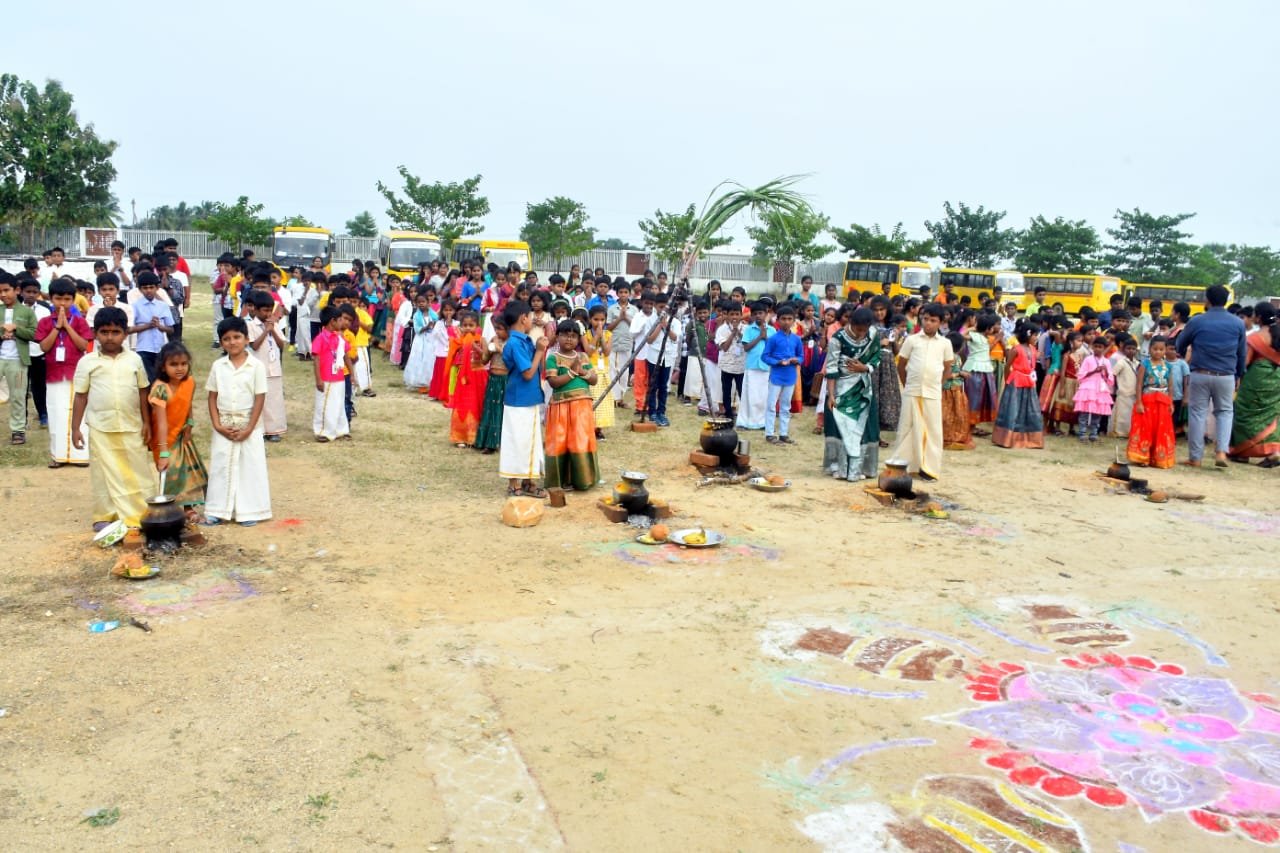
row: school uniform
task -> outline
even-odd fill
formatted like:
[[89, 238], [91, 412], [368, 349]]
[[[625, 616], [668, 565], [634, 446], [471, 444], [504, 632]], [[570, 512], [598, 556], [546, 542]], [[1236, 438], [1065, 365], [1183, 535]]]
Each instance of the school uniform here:
[[127, 527], [138, 527], [146, 506], [146, 500], [156, 493], [155, 470], [151, 454], [142, 436], [143, 425], [139, 393], [151, 387], [145, 368], [138, 354], [125, 349], [115, 356], [106, 356], [96, 349], [79, 360], [72, 379], [75, 394], [87, 394], [84, 423], [88, 431], [88, 453], [90, 461], [90, 489], [93, 499], [93, 519], [94, 523], [121, 520]]
[[[267, 394], [262, 415], [265, 436], [282, 435], [287, 432], [287, 422], [284, 390], [282, 356], [281, 348], [273, 335], [267, 335], [261, 346], [251, 348], [251, 354], [264, 364], [267, 374]], [[248, 332], [248, 338], [251, 343], [264, 333], [265, 324], [256, 317], [246, 321]]]
[[936, 477], [940, 476], [943, 452], [942, 405], [942, 380], [945, 362], [954, 362], [954, 353], [950, 341], [939, 332], [931, 337], [921, 332], [906, 337], [899, 351], [898, 358], [907, 361], [907, 372], [897, 433], [897, 443], [891, 454], [891, 461], [906, 465], [909, 471]]
[[[88, 464], [89, 455], [87, 426], [82, 423], [81, 432], [85, 439], [83, 448], [76, 448], [73, 443], [71, 426], [75, 391], [73, 385], [76, 369], [84, 353], [75, 346], [67, 332], [60, 331], [44, 361], [45, 376], [44, 380], [47, 409], [51, 460], [58, 463]], [[87, 322], [79, 316], [71, 315], [68, 321], [74, 331], [87, 342], [93, 341], [93, 333]], [[35, 340], [40, 341], [52, 333], [56, 325], [55, 316], [46, 316], [37, 323]]]
[[350, 434], [350, 428], [344, 405], [344, 360], [347, 353], [346, 342], [340, 334], [324, 328], [312, 341], [313, 355], [316, 362], [322, 388], [315, 392], [313, 431], [316, 437], [333, 440]]
[[503, 350], [501, 359], [509, 372], [505, 391], [499, 461], [500, 476], [507, 479], [530, 480], [543, 476], [545, 462], [543, 436], [540, 419], [540, 409], [543, 403], [541, 358], [537, 358], [538, 368], [529, 379], [524, 379], [523, 372], [534, 366], [537, 354], [534, 342], [527, 334], [512, 329]]
[[766, 427], [766, 408], [769, 389], [769, 366], [762, 360], [769, 339], [775, 334], [776, 329], [766, 324], [763, 331], [766, 340], [747, 351], [745, 347], [760, 338], [762, 333], [761, 328], [753, 322], [744, 327], [740, 339], [746, 354], [745, 370], [737, 419], [737, 429], [762, 430]]
[[14, 324], [16, 328], [11, 339], [0, 342], [0, 381], [6, 385], [10, 410], [9, 425], [12, 434], [25, 433], [27, 426], [27, 408], [26, 404], [28, 369], [30, 365], [31, 354], [30, 343], [34, 338], [37, 322], [33, 310], [19, 300], [11, 307], [0, 306], [0, 322]]
[[[205, 516], [225, 521], [254, 522], [272, 518], [262, 418], [250, 435], [241, 441], [232, 441], [215, 431], [212, 438]], [[205, 391], [218, 394], [216, 403], [220, 421], [224, 427], [247, 427], [257, 397], [269, 391], [265, 364], [247, 353], [244, 361], [237, 368], [227, 355], [217, 359], [211, 367]]]

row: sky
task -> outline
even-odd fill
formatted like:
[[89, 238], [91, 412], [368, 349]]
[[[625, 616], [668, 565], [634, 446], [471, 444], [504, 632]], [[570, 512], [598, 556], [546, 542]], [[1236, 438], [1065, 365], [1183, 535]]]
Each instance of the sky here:
[[[1068, 4], [994, 0], [795, 0], [791, 2], [490, 0], [483, 3], [327, 2], [108, 5], [66, 0], [55, 15], [34, 3], [5, 10], [10, 32], [0, 69], [37, 82], [57, 78], [74, 95], [79, 118], [118, 143], [115, 192], [127, 217], [159, 205], [250, 197], [275, 216], [298, 214], [335, 229], [366, 208], [389, 227], [377, 180], [399, 187], [398, 164], [427, 181], [457, 181], [478, 173], [492, 208], [483, 230], [496, 239], [517, 235], [528, 203], [563, 194], [583, 203], [599, 236], [642, 242], [637, 220], [701, 201], [723, 179], [755, 186], [780, 175], [807, 174], [799, 188], [835, 226], [903, 223], [911, 236], [925, 237], [924, 221], [940, 219], [944, 200], [1008, 211], [1004, 225], [1022, 228], [1033, 215], [1087, 220], [1102, 232], [1118, 209], [1197, 214], [1186, 226], [1196, 240], [1280, 246], [1279, 112], [1280, 56], [1272, 41], [1280, 26], [1280, 4], [1266, 0], [1074, 0]], [[749, 244], [738, 221], [731, 231], [742, 250]]]

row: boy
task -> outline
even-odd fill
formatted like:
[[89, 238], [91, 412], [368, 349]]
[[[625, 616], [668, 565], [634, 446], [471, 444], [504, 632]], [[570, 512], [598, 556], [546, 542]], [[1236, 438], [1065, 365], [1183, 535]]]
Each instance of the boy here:
[[[679, 392], [684, 405], [691, 405], [692, 398], [696, 397], [699, 402], [699, 412], [711, 404], [714, 412], [714, 394], [712, 390], [718, 391], [718, 375], [713, 377], [710, 370], [714, 365], [706, 364], [706, 353], [709, 333], [708, 326], [710, 315], [709, 304], [705, 298], [700, 298], [695, 302], [692, 321], [682, 338], [682, 351], [680, 366]], [[705, 378], [702, 367], [705, 363], [708, 369]]]
[[34, 344], [41, 350], [42, 384], [47, 381], [47, 399], [52, 415], [49, 432], [50, 450], [49, 468], [59, 468], [68, 463], [84, 467], [88, 463], [88, 452], [73, 443], [70, 429], [74, 404], [73, 380], [77, 366], [94, 334], [85, 319], [72, 312], [75, 289], [67, 280], [56, 280], [49, 287], [55, 313], [38, 320]]
[[[74, 399], [70, 431], [74, 449], [84, 450], [87, 442], [90, 464], [90, 490], [93, 497], [93, 528], [96, 533], [118, 519], [127, 527], [138, 528], [148, 498], [156, 493], [152, 455], [148, 448], [151, 417], [148, 395], [151, 381], [139, 356], [124, 347], [127, 319], [120, 308], [105, 307], [96, 312], [94, 329], [95, 350], [79, 360], [73, 377]], [[87, 424], [87, 441], [83, 430]]]
[[630, 358], [633, 351], [633, 340], [631, 325], [639, 311], [630, 302], [631, 289], [625, 280], [615, 284], [615, 304], [607, 306], [606, 329], [611, 335], [611, 359], [609, 380], [614, 382], [612, 392], [615, 407], [625, 409], [626, 405], [623, 400], [627, 383], [626, 377], [618, 378], [630, 370]]
[[242, 318], [228, 318], [218, 324], [219, 339], [225, 355], [213, 362], [206, 387], [213, 432], [205, 513], [209, 526], [232, 520], [247, 528], [271, 517], [270, 492], [267, 476], [265, 445], [262, 438], [261, 419], [267, 393], [267, 377], [265, 365], [249, 355], [247, 327]]
[[343, 315], [336, 306], [328, 306], [320, 312], [321, 331], [312, 342], [316, 393], [313, 420], [313, 430], [316, 441], [321, 443], [343, 438], [350, 439], [350, 429], [344, 406], [344, 375], [352, 366], [351, 357], [341, 333]]
[[[98, 277], [97, 283], [98, 293], [102, 303], [102, 307], [118, 307], [126, 314], [127, 328], [134, 324], [132, 307], [119, 299], [120, 289], [118, 279], [115, 273], [107, 273]], [[89, 315], [85, 318], [88, 326], [92, 328], [99, 307], [90, 309]], [[132, 336], [126, 336], [125, 346], [131, 349], [136, 349], [136, 339]]]
[[34, 339], [37, 322], [33, 310], [19, 301], [14, 277], [6, 271], [0, 270], [0, 319], [3, 323], [0, 339], [0, 380], [7, 386], [9, 405], [9, 424], [11, 432], [11, 445], [24, 445], [26, 440], [27, 418], [27, 376], [31, 358], [31, 343]]
[[342, 313], [343, 319], [340, 333], [345, 343], [347, 352], [351, 358], [351, 364], [350, 368], [344, 367], [344, 405], [348, 421], [352, 421], [357, 415], [354, 403], [353, 390], [353, 376], [356, 368], [355, 364], [356, 352], [356, 337], [352, 329], [357, 326], [359, 322], [355, 307], [347, 303], [331, 306], [336, 308]]
[[640, 310], [631, 323], [632, 351], [632, 384], [635, 409], [638, 420], [644, 421], [646, 412], [648, 381], [648, 370], [644, 355], [647, 336], [658, 321], [654, 308], [654, 295], [644, 290], [644, 280], [640, 279], [633, 283], [633, 292], [637, 292]]
[[[30, 364], [28, 370], [28, 383], [31, 397], [37, 411], [40, 428], [48, 427], [46, 361], [38, 336], [30, 344]], [[41, 298], [40, 284], [33, 278], [21, 274], [15, 278], [15, 286], [20, 288], [20, 296], [23, 304], [30, 308], [35, 315], [38, 329], [40, 321], [52, 315], [52, 306]], [[68, 405], [67, 409], [68, 415], [70, 410]]]
[[669, 301], [667, 294], [659, 293], [653, 297], [656, 320], [644, 338], [643, 357], [646, 363], [647, 386], [646, 393], [646, 410], [651, 421], [661, 427], [670, 427], [666, 412], [670, 381], [671, 365], [676, 361], [682, 324], [673, 314], [669, 314], [665, 324], [661, 319], [661, 313]]
[[746, 368], [746, 353], [740, 339], [744, 330], [741, 306], [736, 300], [724, 300], [719, 311], [725, 320], [717, 326], [715, 342], [719, 350], [719, 366], [721, 397], [724, 417], [735, 420], [736, 416], [733, 404], [735, 388], [740, 398], [743, 390], [743, 378]]
[[170, 334], [173, 339], [178, 340], [182, 338], [183, 319], [190, 302], [190, 290], [186, 277], [175, 270], [175, 256], [164, 253], [155, 255], [153, 263], [155, 274], [160, 277], [159, 288], [164, 290], [171, 299], [173, 324]]
[[938, 332], [946, 309], [941, 305], [929, 302], [921, 311], [921, 331], [906, 338], [897, 356], [897, 371], [903, 387], [897, 444], [892, 451], [890, 462], [907, 466], [909, 472], [918, 473], [921, 479], [932, 482], [940, 475], [943, 452], [942, 431], [942, 385], [951, 379], [954, 352], [950, 341]]
[[169, 307], [157, 298], [161, 278], [153, 272], [145, 271], [136, 276], [137, 292], [130, 306], [133, 310], [133, 325], [127, 327], [127, 333], [135, 336], [135, 348], [144, 365], [149, 380], [154, 381], [158, 354], [173, 330], [173, 316]]
[[[1185, 434], [1187, 421], [1185, 403], [1190, 377], [1190, 369], [1188, 363], [1181, 358], [1175, 346], [1166, 346], [1165, 352], [1169, 367], [1169, 381], [1173, 407], [1172, 417], [1176, 436]], [[1166, 336], [1172, 330], [1173, 322], [1168, 318], [1164, 318], [1159, 321], [1160, 336]]]
[[125, 257], [125, 244], [119, 240], [115, 240], [110, 245], [111, 257], [107, 271], [116, 275], [121, 289], [126, 293], [132, 286], [132, 280], [129, 274]]
[[[761, 361], [769, 366], [769, 382], [765, 410], [765, 440], [771, 444], [795, 444], [789, 436], [790, 410], [798, 372], [798, 365], [802, 362], [803, 352], [801, 340], [793, 331], [796, 316], [794, 307], [786, 302], [777, 309], [778, 330], [776, 334], [768, 338]], [[775, 433], [775, 409], [778, 414], [778, 428]]]
[[267, 394], [263, 412], [265, 440], [269, 442], [280, 442], [287, 429], [283, 379], [282, 352], [285, 345], [285, 339], [277, 327], [276, 304], [269, 294], [256, 291], [250, 294], [254, 308], [254, 314], [246, 323], [247, 333], [254, 356], [266, 367], [267, 383]]
[[762, 299], [751, 304], [751, 321], [743, 331], [740, 338], [745, 355], [745, 376], [741, 392], [737, 423], [738, 429], [761, 430], [765, 428], [765, 413], [769, 387], [769, 367], [762, 361], [768, 338], [776, 331], [767, 324], [768, 303]]
[[508, 379], [504, 397], [502, 431], [499, 453], [500, 476], [508, 478], [508, 496], [547, 497], [547, 491], [533, 482], [534, 478], [542, 476], [545, 462], [542, 432], [539, 413], [544, 400], [541, 384], [546, 349], [549, 339], [544, 335], [535, 344], [528, 335], [532, 327], [531, 308], [527, 302], [513, 301], [506, 306], [503, 317], [510, 333], [502, 351], [502, 361], [508, 372]]

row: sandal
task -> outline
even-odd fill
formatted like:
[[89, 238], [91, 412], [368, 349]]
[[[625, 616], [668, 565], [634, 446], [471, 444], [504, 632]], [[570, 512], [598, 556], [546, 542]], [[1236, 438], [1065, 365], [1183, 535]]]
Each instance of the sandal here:
[[521, 497], [525, 496], [523, 489], [518, 487], [510, 487], [510, 485], [507, 489], [507, 493], [508, 497]]
[[890, 444], [884, 440], [880, 440], [879, 443], [879, 447], [882, 448], [889, 448]]
[[26, 443], [25, 434], [22, 432], [16, 432], [11, 434], [11, 445], [23, 445]]
[[50, 469], [57, 469], [63, 467], [65, 463], [59, 462], [55, 460], [50, 460], [47, 466]]
[[1272, 469], [1280, 467], [1280, 459], [1269, 457], [1260, 463], [1258, 467], [1264, 469]]
[[531, 484], [522, 488], [525, 496], [544, 499], [549, 497], [547, 490], [539, 486]]

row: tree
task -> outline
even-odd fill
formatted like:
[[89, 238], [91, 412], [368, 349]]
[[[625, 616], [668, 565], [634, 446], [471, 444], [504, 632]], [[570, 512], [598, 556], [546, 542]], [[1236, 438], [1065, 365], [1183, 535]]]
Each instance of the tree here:
[[762, 226], [746, 226], [747, 235], [754, 241], [754, 252], [752, 262], [759, 266], [771, 266], [780, 263], [790, 266], [796, 260], [812, 262], [836, 250], [834, 245], [816, 243], [818, 236], [830, 228], [828, 217], [811, 210], [803, 210], [791, 215], [780, 212], [772, 212], [766, 215]]
[[188, 231], [193, 229], [197, 221], [206, 218], [215, 211], [215, 202], [203, 201], [194, 205], [188, 205], [185, 201], [173, 206], [163, 205], [153, 208], [138, 222], [134, 223], [134, 227], [152, 230], [173, 231]]
[[307, 218], [298, 214], [286, 217], [282, 220], [268, 219], [272, 227], [281, 226], [294, 227], [303, 228], [301, 227], [313, 228], [318, 226]]
[[1000, 228], [1000, 223], [1006, 214], [1002, 211], [987, 211], [982, 205], [972, 208], [960, 201], [954, 208], [950, 202], [944, 202], [945, 218], [937, 223], [925, 221], [925, 226], [934, 239], [939, 253], [947, 265], [971, 268], [990, 268], [1013, 253], [1016, 231]]
[[376, 187], [388, 202], [387, 213], [394, 227], [431, 233], [439, 237], [445, 249], [451, 248], [453, 241], [463, 234], [480, 230], [481, 219], [491, 211], [488, 199], [477, 192], [482, 176], [478, 174], [459, 183], [438, 182], [426, 184], [409, 172], [403, 164], [397, 169], [404, 182], [404, 199], [378, 180]]
[[0, 218], [26, 230], [32, 240], [37, 227], [85, 225], [100, 219], [112, 209], [111, 183], [117, 175], [111, 159], [118, 143], [98, 138], [92, 124], [82, 126], [72, 108], [73, 98], [57, 81], [46, 81], [43, 91], [11, 74], [0, 75]]
[[[672, 264], [680, 261], [698, 223], [698, 218], [695, 212], [695, 205], [691, 203], [684, 212], [667, 213], [659, 209], [655, 211], [654, 219], [641, 220], [638, 225], [644, 237], [644, 246], [660, 259]], [[731, 242], [731, 238], [721, 238], [713, 235], [704, 241], [703, 250], [708, 252]]]
[[1153, 215], [1136, 208], [1131, 212], [1116, 210], [1117, 227], [1105, 230], [1114, 242], [1107, 245], [1106, 271], [1130, 281], [1142, 283], [1175, 281], [1189, 266], [1195, 248], [1185, 240], [1191, 235], [1177, 227], [1194, 217], [1194, 213], [1167, 215]]
[[1023, 272], [1084, 274], [1093, 272], [1097, 264], [1097, 255], [1101, 247], [1098, 231], [1082, 220], [1070, 221], [1060, 216], [1051, 221], [1042, 216], [1036, 216], [1030, 220], [1028, 228], [1017, 235], [1017, 248], [1014, 258], [1015, 267]]
[[619, 238], [608, 238], [599, 241], [595, 247], [599, 249], [610, 250], [638, 250], [641, 248]]
[[1200, 246], [1192, 246], [1187, 266], [1167, 282], [1189, 284], [1207, 287], [1214, 284], [1225, 284], [1231, 281], [1235, 273], [1235, 253], [1236, 247], [1218, 243], [1211, 243]]
[[1232, 247], [1236, 271], [1235, 287], [1238, 296], [1266, 297], [1280, 295], [1280, 254], [1269, 247], [1240, 245]]
[[355, 237], [370, 238], [378, 236], [378, 229], [376, 221], [372, 213], [366, 210], [346, 222], [345, 227], [348, 235]]
[[526, 209], [526, 222], [520, 233], [521, 239], [529, 243], [534, 256], [552, 255], [555, 259], [555, 271], [559, 272], [563, 258], [568, 255], [575, 255], [593, 248], [596, 243], [595, 230], [587, 226], [587, 215], [583, 204], [566, 197], [556, 196], [537, 204], [527, 204]]
[[264, 205], [250, 203], [247, 196], [240, 196], [234, 206], [215, 202], [213, 212], [208, 216], [196, 222], [196, 227], [207, 232], [237, 248], [253, 245], [261, 246], [267, 244], [272, 234], [273, 221], [259, 215], [263, 209]]
[[937, 247], [932, 239], [916, 241], [908, 238], [900, 221], [889, 234], [885, 235], [877, 223], [869, 227], [853, 224], [847, 229], [834, 227], [829, 230], [840, 245], [840, 250], [858, 258], [871, 259], [923, 261], [937, 254]]

